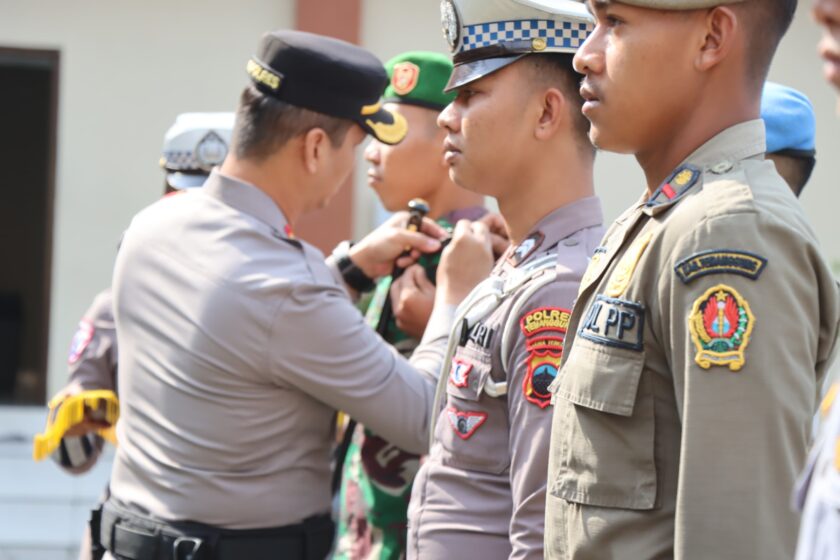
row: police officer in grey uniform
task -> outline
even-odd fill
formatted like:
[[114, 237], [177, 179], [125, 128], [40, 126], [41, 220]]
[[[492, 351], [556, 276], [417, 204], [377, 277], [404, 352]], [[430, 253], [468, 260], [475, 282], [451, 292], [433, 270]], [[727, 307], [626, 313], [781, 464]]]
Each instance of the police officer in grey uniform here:
[[804, 457], [821, 382], [835, 349], [840, 317], [840, 293], [798, 201], [770, 161], [765, 160], [765, 129], [759, 115], [761, 90], [774, 53], [793, 16], [796, 0], [722, 2], [715, 0], [589, 0], [597, 25], [575, 57], [575, 67], [585, 75], [581, 88], [592, 141], [602, 149], [635, 154], [649, 184], [638, 201], [609, 228], [586, 273], [570, 321], [561, 373], [552, 385], [554, 403], [546, 519], [546, 557], [562, 559], [655, 558], [790, 559], [794, 552], [798, 519], [789, 506], [789, 492]]
[[[221, 163], [226, 157], [233, 127], [233, 113], [185, 113], [177, 116], [175, 122], [165, 133], [160, 165], [165, 171], [164, 193], [169, 193], [200, 186], [207, 177], [213, 166]], [[80, 321], [71, 343], [68, 359], [68, 383], [57, 396], [58, 400], [87, 391], [106, 390], [117, 392], [116, 382], [118, 351], [111, 288], [99, 293]], [[96, 463], [104, 446], [104, 440], [95, 430], [106, 426], [96, 421], [82, 421], [66, 433], [52, 457], [63, 470], [72, 474], [79, 474], [89, 471]], [[95, 552], [91, 550], [89, 531], [86, 530], [80, 548], [79, 560], [89, 560]], [[109, 494], [106, 487], [105, 498]]]
[[[233, 113], [182, 113], [165, 134], [160, 164], [165, 172], [164, 194], [201, 186], [214, 165], [220, 164], [226, 157], [233, 127]], [[99, 293], [80, 321], [71, 343], [68, 359], [68, 382], [57, 397], [73, 395], [86, 391], [106, 389], [117, 392], [116, 381], [118, 351], [111, 288]], [[86, 472], [95, 465], [104, 441], [92, 430], [101, 426], [94, 421], [75, 426], [64, 438], [52, 457], [61, 467], [74, 475]]]
[[462, 187], [496, 197], [513, 243], [486, 281], [478, 286], [459, 309], [434, 409], [437, 416], [430, 454], [417, 476], [410, 505], [408, 557], [426, 560], [456, 558], [507, 559], [543, 559], [543, 526], [551, 410], [547, 387], [557, 375], [573, 301], [588, 259], [603, 234], [600, 202], [594, 195], [592, 176], [594, 151], [587, 138], [588, 124], [580, 113], [579, 77], [572, 68], [572, 56], [592, 27], [590, 15], [581, 3], [569, 1], [538, 2], [524, 1], [446, 0], [443, 4], [443, 24], [456, 63], [447, 88], [459, 94], [437, 120], [447, 130], [446, 157], [452, 179]]
[[[834, 379], [821, 405], [819, 415], [820, 425], [804, 470], [801, 474], [794, 493], [794, 503], [797, 509], [803, 511], [796, 554], [796, 560], [828, 560], [840, 557], [840, 405], [837, 398], [840, 393], [840, 381], [836, 380], [838, 363], [835, 359], [832, 371]], [[840, 76], [838, 60], [840, 53], [840, 0], [816, 0], [813, 5], [813, 16], [823, 28], [823, 36], [819, 48], [827, 71], [826, 76], [840, 94]]]
[[[379, 99], [387, 83], [386, 71], [373, 55], [349, 43], [301, 32], [279, 31], [265, 35], [247, 67], [251, 82], [241, 96], [230, 155], [200, 189], [163, 199], [137, 215], [125, 235], [114, 272], [115, 316], [120, 347], [119, 380], [123, 403], [109, 500], [102, 511], [99, 536], [112, 555], [118, 558], [202, 558], [206, 559], [325, 558], [331, 545], [329, 462], [336, 410], [343, 410], [405, 449], [420, 453], [426, 449], [434, 387], [444, 352], [439, 340], [449, 331], [454, 306], [491, 269], [492, 253], [486, 227], [460, 222], [441, 262], [442, 276], [426, 339], [408, 363], [368, 327], [348, 296], [373, 287], [373, 278], [390, 272], [396, 258], [404, 267], [415, 254], [439, 250], [440, 242], [422, 233], [405, 230], [406, 216], [397, 216], [365, 239], [326, 262], [319, 250], [294, 237], [293, 224], [303, 213], [325, 204], [351, 172], [355, 149], [368, 133], [389, 144], [405, 136], [405, 121], [382, 109]], [[444, 231], [427, 219], [422, 230], [439, 237]]]

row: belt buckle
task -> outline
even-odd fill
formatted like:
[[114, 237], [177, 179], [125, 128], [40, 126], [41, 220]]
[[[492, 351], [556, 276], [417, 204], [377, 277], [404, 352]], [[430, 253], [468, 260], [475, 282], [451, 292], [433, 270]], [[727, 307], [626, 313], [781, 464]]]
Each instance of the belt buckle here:
[[172, 548], [173, 560], [199, 560], [199, 554], [204, 552], [203, 546], [205, 542], [200, 538], [181, 536], [176, 539], [173, 543]]

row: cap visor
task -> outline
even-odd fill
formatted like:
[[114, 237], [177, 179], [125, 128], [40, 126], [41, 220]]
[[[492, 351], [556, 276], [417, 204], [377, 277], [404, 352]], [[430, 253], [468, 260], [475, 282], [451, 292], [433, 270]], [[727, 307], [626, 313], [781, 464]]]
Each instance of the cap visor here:
[[199, 174], [175, 172], [171, 172], [166, 175], [166, 180], [169, 186], [176, 189], [185, 189], [201, 187], [207, 179], [208, 176], [204, 174]]
[[365, 116], [361, 116], [358, 122], [365, 131], [381, 142], [387, 144], [392, 145], [397, 144], [403, 140], [407, 133], [408, 129], [408, 125], [405, 118], [401, 115], [382, 108], [374, 113]]
[[516, 56], [483, 59], [470, 62], [466, 62], [456, 65], [453, 70], [449, 81], [444, 89], [445, 94], [486, 76], [503, 68], [517, 61], [528, 54], [514, 55]]

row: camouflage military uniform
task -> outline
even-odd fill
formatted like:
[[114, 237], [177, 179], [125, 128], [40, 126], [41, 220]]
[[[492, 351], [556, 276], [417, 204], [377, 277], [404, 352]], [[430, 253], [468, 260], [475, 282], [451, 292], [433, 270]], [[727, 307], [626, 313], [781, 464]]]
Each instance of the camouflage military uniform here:
[[[395, 560], [405, 557], [407, 510], [414, 478], [419, 468], [421, 456], [398, 448], [361, 425], [357, 425], [345, 461], [340, 497], [341, 503], [335, 559], [378, 558], [382, 560]], [[392, 278], [387, 276], [379, 282], [366, 308], [366, 320], [372, 328], [377, 328], [385, 301], [389, 296]], [[393, 316], [385, 328], [383, 338], [407, 357], [420, 342], [399, 329]], [[460, 219], [477, 219], [486, 212], [483, 208], [470, 208], [454, 212], [438, 220], [439, 224], [448, 229]], [[419, 263], [433, 279], [440, 259], [440, 253], [421, 257]]]

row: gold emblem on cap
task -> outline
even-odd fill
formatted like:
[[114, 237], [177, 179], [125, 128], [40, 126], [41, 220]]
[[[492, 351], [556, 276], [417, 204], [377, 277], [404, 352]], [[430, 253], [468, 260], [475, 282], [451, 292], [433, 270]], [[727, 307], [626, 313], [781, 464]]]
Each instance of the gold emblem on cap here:
[[545, 50], [547, 46], [547, 42], [545, 38], [539, 37], [532, 39], [531, 44], [533, 51], [541, 51]]
[[250, 59], [247, 64], [246, 70], [251, 77], [257, 82], [266, 86], [275, 91], [279, 88], [282, 80], [281, 76], [270, 71], [252, 59]]
[[375, 122], [371, 119], [366, 119], [365, 124], [370, 128], [377, 139], [384, 143], [393, 145], [398, 143], [403, 140], [407, 133], [408, 129], [408, 124], [404, 117], [399, 113], [389, 112], [393, 119], [393, 123], [389, 124], [384, 122]]
[[368, 116], [376, 113], [380, 110], [382, 106], [382, 102], [378, 102], [371, 105], [363, 106], [360, 112], [360, 114], [364, 116]]
[[407, 95], [413, 91], [419, 82], [420, 69], [416, 64], [406, 61], [396, 64], [393, 69], [391, 84], [395, 93], [401, 96]]

